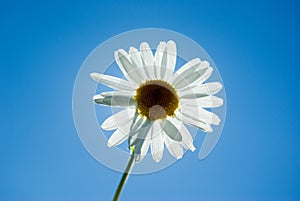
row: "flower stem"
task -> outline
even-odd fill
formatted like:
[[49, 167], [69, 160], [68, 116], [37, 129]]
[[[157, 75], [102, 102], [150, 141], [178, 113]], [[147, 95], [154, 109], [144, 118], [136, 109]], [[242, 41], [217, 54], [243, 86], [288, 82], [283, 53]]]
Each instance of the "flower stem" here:
[[113, 201], [118, 201], [120, 195], [123, 188], [125, 184], [131, 169], [134, 163], [134, 147], [131, 147], [131, 155], [126, 168], [123, 174], [121, 179], [114, 196]]

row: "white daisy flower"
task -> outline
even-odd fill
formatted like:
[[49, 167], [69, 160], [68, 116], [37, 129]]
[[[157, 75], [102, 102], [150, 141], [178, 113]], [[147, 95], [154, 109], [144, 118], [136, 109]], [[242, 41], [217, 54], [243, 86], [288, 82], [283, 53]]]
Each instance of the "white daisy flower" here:
[[118, 65], [127, 80], [103, 74], [91, 73], [91, 77], [96, 81], [108, 86], [117, 91], [105, 92], [93, 97], [94, 102], [103, 105], [122, 107], [125, 109], [111, 116], [104, 121], [101, 127], [106, 130], [115, 130], [107, 143], [109, 147], [116, 146], [128, 139], [129, 148], [134, 147], [135, 158], [136, 162], [141, 161], [148, 151], [150, 147], [153, 160], [159, 162], [162, 158], [165, 144], [171, 154], [177, 159], [182, 158], [184, 152], [183, 148], [194, 151], [193, 139], [190, 133], [184, 124], [188, 124], [200, 129], [205, 132], [212, 132], [211, 124], [218, 125], [220, 121], [219, 116], [205, 109], [222, 106], [223, 100], [214, 95], [222, 89], [222, 85], [218, 82], [203, 83], [209, 78], [212, 73], [213, 69], [207, 61], [202, 61], [198, 58], [193, 59], [181, 67], [178, 71], [174, 72], [177, 55], [176, 45], [174, 41], [160, 42], [154, 55], [147, 42], [141, 43], [140, 50], [130, 46], [129, 53], [122, 49], [117, 50], [114, 55]]

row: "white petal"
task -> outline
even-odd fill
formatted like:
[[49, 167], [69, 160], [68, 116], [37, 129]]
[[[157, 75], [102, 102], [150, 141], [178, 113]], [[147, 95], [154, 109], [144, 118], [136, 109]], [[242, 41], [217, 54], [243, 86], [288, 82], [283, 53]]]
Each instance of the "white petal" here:
[[174, 124], [172, 125], [175, 125], [180, 132], [182, 136], [182, 142], [181, 144], [187, 149], [192, 150], [190, 151], [195, 151], [196, 147], [195, 149], [193, 142], [193, 139], [189, 131], [188, 130], [181, 121], [176, 118], [173, 118], [169, 120]]
[[199, 58], [194, 58], [196, 59], [191, 60], [178, 69], [173, 76], [168, 79], [168, 82], [175, 84], [181, 81], [183, 77], [186, 77], [193, 73], [200, 65], [201, 61]]
[[117, 113], [112, 115], [103, 122], [101, 126], [103, 130], [113, 130], [118, 128], [118, 127], [123, 125], [131, 121], [132, 121], [133, 117], [135, 113], [135, 108], [130, 108], [123, 110]]
[[187, 105], [181, 105], [181, 113], [189, 117], [193, 117], [209, 124], [211, 124], [218, 125], [220, 122], [220, 118], [215, 114], [204, 109], [200, 107], [196, 107]]
[[[144, 156], [141, 155], [144, 154], [145, 156], [144, 152], [148, 150], [149, 145], [150, 141], [150, 136], [151, 138], [149, 131], [151, 127], [151, 123], [148, 121], [144, 121], [141, 126], [140, 129], [137, 130], [135, 134], [131, 134], [129, 138], [129, 147], [135, 146], [134, 147], [134, 151], [137, 156], [136, 157], [136, 161], [139, 162]], [[145, 144], [146, 146], [146, 147], [144, 146]], [[149, 132], [149, 137], [148, 135]]]
[[173, 140], [180, 142], [182, 141], [182, 137], [180, 133], [180, 132], [174, 124], [173, 126], [173, 123], [167, 119], [163, 120], [162, 121], [161, 126], [166, 134]]
[[[167, 42], [166, 53], [165, 53], [167, 61], [165, 66], [163, 65], [161, 66], [166, 68], [164, 76], [162, 73], [162, 77], [164, 80], [168, 80], [171, 77], [174, 72], [175, 66], [176, 65], [177, 53], [176, 45], [174, 41], [171, 40]], [[163, 61], [162, 63], [164, 63]]]
[[198, 87], [194, 88], [196, 93], [205, 93], [211, 95], [213, 95], [219, 92], [222, 88], [222, 84], [219, 82], [212, 82], [204, 84], [203, 84]]
[[211, 108], [218, 107], [223, 105], [223, 99], [222, 99], [218, 97], [209, 95], [210, 96], [206, 96], [194, 99], [189, 99], [181, 98], [181, 104], [186, 105], [194, 106], [194, 107]]
[[182, 157], [183, 155], [183, 151], [182, 147], [179, 142], [174, 141], [165, 134], [164, 135], [164, 140], [167, 148], [172, 155], [177, 159], [183, 158]]
[[143, 42], [140, 46], [141, 57], [144, 65], [145, 72], [147, 75], [149, 79], [155, 79], [154, 68], [154, 59], [153, 54], [148, 44], [149, 43]]
[[90, 75], [92, 79], [103, 84], [108, 86], [114, 89], [129, 91], [133, 91], [135, 87], [134, 84], [131, 83], [122, 79], [112, 76], [96, 73], [91, 73]]
[[[162, 65], [166, 65], [166, 60], [163, 60], [163, 57], [165, 52], [166, 46], [166, 42], [160, 42], [160, 43], [157, 48], [155, 54], [155, 59], [154, 57], [155, 62], [155, 66], [154, 71], [155, 76], [157, 79], [161, 79], [162, 77], [161, 75]], [[164, 62], [164, 64], [161, 63]], [[163, 74], [165, 74], [164, 72]]]
[[213, 68], [211, 67], [209, 67], [204, 73], [201, 77], [198, 78], [200, 79], [198, 79], [194, 82], [190, 84], [194, 86], [202, 83], [203, 83], [210, 77], [213, 71]]
[[138, 84], [139, 84], [143, 81], [141, 81], [141, 77], [138, 73], [136, 69], [136, 67], [132, 62], [129, 56], [123, 49], [119, 49], [119, 50], [115, 52], [115, 59], [122, 72], [128, 81], [134, 82]]
[[128, 122], [123, 125], [119, 126], [118, 128], [112, 135], [109, 139], [107, 143], [107, 144], [109, 147], [116, 146], [120, 144], [126, 140], [130, 135], [130, 129], [132, 125], [133, 121], [131, 118], [131, 121]]
[[126, 107], [133, 106], [135, 105], [135, 101], [133, 97], [133, 93], [131, 92], [113, 91], [115, 92], [104, 92], [100, 94], [94, 96], [93, 99], [95, 103], [100, 104], [111, 106], [115, 106]]
[[202, 97], [206, 95], [213, 95], [219, 92], [222, 88], [222, 87], [221, 83], [217, 82], [211, 82], [209, 83], [197, 85], [194, 87], [190, 89], [188, 88], [185, 90], [180, 91], [179, 93], [180, 98], [195, 98]]
[[[136, 140], [139, 139], [143, 140], [145, 139], [148, 132], [148, 131], [151, 127], [147, 120], [140, 118], [133, 124], [135, 125], [131, 127], [130, 132], [131, 132], [130, 135], [129, 142], [130, 146], [133, 146]], [[138, 153], [136, 149], [135, 151], [137, 153]]]
[[136, 162], [140, 162], [147, 154], [150, 144], [151, 140], [151, 129], [152, 131], [151, 127], [148, 131], [147, 135], [144, 140], [141, 148], [140, 153], [136, 158]]
[[130, 129], [131, 135], [133, 135], [137, 133], [142, 127], [146, 121], [146, 119], [141, 117], [140, 116], [137, 112], [136, 112], [133, 119], [133, 124], [132, 124]]
[[154, 121], [152, 126], [151, 133], [151, 151], [152, 157], [155, 162], [159, 162], [162, 158], [164, 149], [164, 142], [163, 138], [162, 129], [160, 125], [159, 121]]
[[143, 60], [142, 62], [141, 54], [136, 48], [132, 47], [131, 46], [129, 51], [130, 57], [133, 63], [133, 65], [135, 65], [136, 72], [140, 75], [140, 80], [141, 78], [140, 82], [143, 82], [147, 80], [148, 78], [147, 74], [144, 69]]
[[132, 47], [130, 47], [129, 52], [130, 57], [133, 63], [136, 67], [141, 68], [143, 66], [140, 53], [136, 48]]
[[211, 127], [208, 123], [200, 121], [199, 119], [195, 119], [194, 117], [186, 116], [186, 115], [179, 112], [176, 113], [176, 117], [178, 117], [181, 121], [185, 123], [196, 127], [205, 132], [212, 132], [212, 128]]
[[107, 143], [108, 148], [109, 147], [116, 146], [120, 144], [125, 141], [128, 137], [128, 135], [126, 135], [121, 131], [119, 129], [115, 131], [109, 139]]
[[205, 76], [205, 80], [212, 74], [210, 73], [214, 70], [210, 67], [203, 67], [203, 68], [199, 66], [197, 70], [187, 76], [183, 77], [183, 76], [177, 79], [179, 81], [173, 84], [177, 89], [182, 90], [186, 88], [189, 88], [194, 85], [202, 83], [202, 80], [204, 80], [203, 76]]
[[141, 154], [138, 154], [135, 159], [137, 161], [135, 162], [140, 162], [147, 154], [150, 144], [150, 140], [145, 140], [142, 146], [141, 150]]

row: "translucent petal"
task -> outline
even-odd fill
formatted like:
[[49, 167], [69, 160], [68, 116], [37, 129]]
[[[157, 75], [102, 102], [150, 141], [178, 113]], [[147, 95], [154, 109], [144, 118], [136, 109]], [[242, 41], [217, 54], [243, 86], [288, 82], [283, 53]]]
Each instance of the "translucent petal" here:
[[209, 124], [205, 122], [200, 121], [200, 120], [193, 117], [187, 116], [186, 115], [179, 112], [176, 112], [176, 116], [183, 122], [190, 125], [194, 126], [205, 132], [212, 132], [212, 128], [211, 128], [210, 124]]
[[[139, 162], [144, 156], [145, 155], [144, 152], [148, 150], [149, 145], [150, 141], [150, 136], [151, 138], [149, 131], [151, 127], [151, 125], [150, 121], [146, 120], [147, 121], [143, 121], [139, 127], [139, 128], [133, 135], [132, 133], [130, 134], [128, 144], [129, 142], [129, 147], [130, 147], [134, 146], [134, 148], [136, 156], [136, 161]], [[141, 155], [144, 154], [143, 156]], [[149, 137], [148, 135], [149, 133]]]
[[203, 83], [210, 77], [213, 71], [213, 68], [211, 67], [209, 67], [202, 76], [198, 78], [195, 82], [191, 83], [189, 87], [193, 87]]
[[130, 57], [133, 63], [136, 67], [141, 67], [143, 66], [140, 53], [136, 48], [132, 47], [130, 47], [129, 52]]
[[193, 143], [193, 139], [189, 131], [188, 130], [181, 121], [176, 118], [171, 118], [170, 120], [176, 127], [180, 132], [182, 136], [182, 142], [181, 144], [187, 149], [192, 150], [190, 151], [195, 151], [195, 148]]
[[180, 110], [182, 114], [189, 117], [193, 117], [209, 124], [211, 124], [218, 125], [220, 122], [220, 118], [215, 114], [204, 109], [200, 107], [196, 107], [187, 105], [181, 105], [181, 110]]
[[199, 97], [201, 98], [191, 99], [181, 98], [181, 104], [186, 105], [194, 106], [194, 107], [211, 108], [218, 107], [223, 105], [223, 99], [222, 99], [218, 97], [209, 95], [210, 96]]
[[148, 125], [144, 123], [149, 123], [148, 122], [148, 121], [146, 122], [146, 119], [141, 117], [140, 116], [137, 112], [136, 112], [133, 119], [133, 122], [130, 129], [131, 135], [132, 136], [138, 132], [143, 126], [147, 126]]
[[[173, 84], [178, 90], [182, 90], [186, 88], [189, 88], [197, 84], [203, 83], [202, 82], [202, 80], [206, 80], [211, 74], [213, 70], [211, 67], [207, 67], [203, 68], [199, 68], [188, 76], [186, 77], [181, 77], [176, 80], [180, 80], [175, 84], [173, 82]], [[205, 78], [203, 77], [204, 75], [205, 77]]]
[[132, 62], [129, 55], [122, 49], [119, 49], [119, 50], [115, 52], [115, 59], [123, 74], [126, 78], [128, 81], [138, 83], [136, 84], [140, 84], [142, 82], [141, 77], [137, 72], [136, 67]]
[[[166, 55], [166, 65], [162, 65], [162, 68], [167, 68], [163, 71], [165, 71], [164, 75], [163, 72], [161, 75], [164, 80], [168, 80], [172, 75], [174, 73], [175, 65], [176, 67], [177, 52], [176, 45], [174, 41], [171, 40], [167, 42], [166, 53], [163, 54]], [[164, 62], [161, 63], [164, 64]], [[164, 59], [163, 57], [163, 59], [162, 62]]]
[[121, 126], [131, 121], [132, 121], [133, 117], [135, 113], [135, 108], [129, 108], [124, 110], [123, 110], [117, 113], [112, 115], [103, 122], [101, 126], [103, 130], [112, 130], [116, 129]]
[[140, 153], [141, 154], [137, 155], [136, 160], [136, 162], [140, 162], [146, 155], [148, 151], [150, 145], [151, 139], [151, 129], [152, 131], [151, 127], [149, 130], [148, 128], [148, 132], [144, 140], [143, 141], [143, 142], [140, 149]]
[[140, 46], [141, 57], [144, 65], [144, 68], [145, 72], [149, 79], [155, 79], [154, 68], [154, 59], [153, 54], [148, 44], [149, 43], [143, 42]]
[[177, 159], [178, 159], [182, 158], [183, 154], [183, 149], [180, 143], [175, 141], [170, 138], [165, 134], [164, 136], [164, 140], [167, 148], [168, 150], [171, 154], [172, 155]]
[[144, 69], [143, 60], [142, 62], [141, 54], [136, 48], [132, 47], [131, 46], [129, 51], [130, 57], [134, 66], [135, 66], [135, 70], [138, 75], [139, 73], [140, 78], [140, 82], [143, 82], [147, 80], [148, 78], [148, 77]]
[[108, 148], [109, 147], [116, 146], [120, 144], [125, 141], [128, 137], [128, 135], [126, 135], [121, 131], [119, 129], [115, 131], [109, 139], [107, 143]]
[[183, 80], [187, 77], [191, 75], [192, 75], [192, 73], [196, 71], [196, 69], [200, 66], [201, 62], [202, 61], [198, 58], [196, 58], [188, 62], [184, 65], [178, 70], [177, 70], [173, 76], [168, 79], [168, 82], [172, 83], [174, 86]]
[[180, 142], [182, 141], [182, 137], [180, 133], [180, 132], [174, 124], [173, 126], [173, 123], [167, 119], [163, 120], [162, 121], [161, 126], [166, 134], [173, 140]]
[[112, 76], [96, 73], [91, 73], [90, 75], [92, 79], [103, 84], [108, 86], [114, 89], [129, 91], [133, 91], [136, 85], [125, 80]]
[[[164, 58], [165, 51], [166, 47], [166, 43], [164, 42], [160, 42], [160, 43], [157, 48], [155, 54], [155, 59], [154, 57], [155, 65], [154, 71], [155, 77], [156, 79], [160, 79], [162, 78], [161, 73], [162, 75], [161, 69], [162, 71], [162, 65], [166, 65], [166, 58]], [[164, 64], [161, 63], [164, 62]]]
[[187, 88], [184, 90], [180, 91], [179, 95], [181, 99], [182, 98], [197, 98], [202, 96], [202, 97], [206, 95], [213, 95], [219, 92], [222, 88], [222, 87], [221, 83], [217, 82], [211, 82], [209, 83], [197, 85], [190, 89], [191, 88]]
[[113, 91], [115, 92], [104, 92], [100, 94], [94, 96], [93, 99], [95, 103], [100, 104], [111, 106], [116, 106], [125, 107], [134, 106], [135, 104], [134, 98], [133, 97], [133, 93], [131, 92]]
[[130, 129], [133, 123], [133, 122], [132, 118], [130, 121], [122, 125], [119, 125], [118, 129], [115, 131], [109, 139], [107, 143], [107, 144], [109, 147], [114, 146], [116, 146], [120, 144], [126, 140], [130, 135]]
[[151, 151], [152, 157], [155, 162], [159, 162], [162, 158], [164, 149], [164, 141], [162, 131], [162, 129], [160, 125], [159, 121], [154, 121], [152, 126], [151, 133]]

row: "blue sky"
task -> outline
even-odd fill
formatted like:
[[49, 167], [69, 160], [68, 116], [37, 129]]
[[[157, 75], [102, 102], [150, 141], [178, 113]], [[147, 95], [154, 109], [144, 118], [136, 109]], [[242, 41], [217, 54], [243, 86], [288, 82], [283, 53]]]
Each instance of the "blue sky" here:
[[153, 27], [168, 29], [181, 33], [191, 38], [201, 45], [214, 60], [223, 79], [227, 95], [227, 117], [221, 140], [209, 157], [202, 161], [198, 159], [198, 153], [187, 153], [184, 158], [168, 168], [152, 174], [131, 176], [122, 195], [121, 200], [213, 200], [299, 200], [300, 162], [299, 103], [299, 80], [298, 48], [300, 40], [298, 5], [296, 1], [151, 1], [119, 1], [26, 1], [1, 2], [0, 23], [1, 64], [0, 73], [0, 123], [0, 201], [12, 201], [111, 200], [121, 174], [105, 167], [92, 158], [81, 144], [74, 126], [72, 114], [72, 91], [76, 75], [83, 61], [94, 48], [112, 36], [132, 29]]

